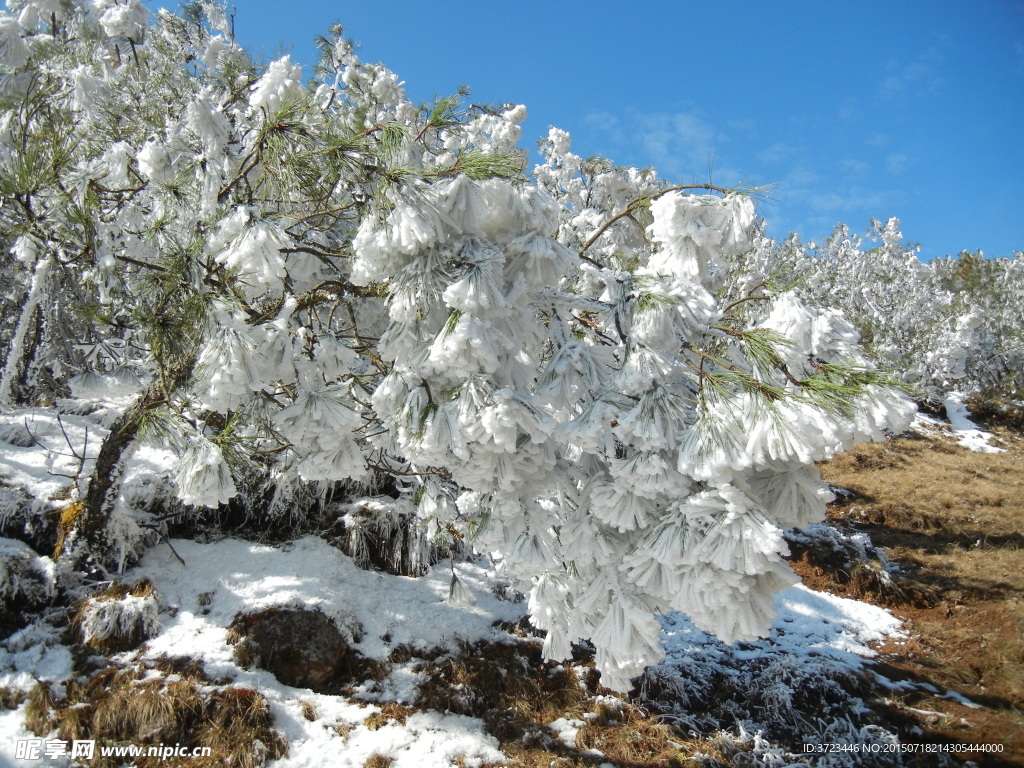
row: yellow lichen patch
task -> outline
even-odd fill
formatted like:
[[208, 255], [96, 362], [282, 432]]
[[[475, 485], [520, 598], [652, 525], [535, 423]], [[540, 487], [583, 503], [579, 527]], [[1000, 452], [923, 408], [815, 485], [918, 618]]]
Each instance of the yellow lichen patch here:
[[58, 523], [57, 538], [53, 558], [55, 561], [62, 556], [66, 540], [74, 530], [77, 520], [81, 515], [85, 505], [79, 499], [68, 503], [61, 511]]

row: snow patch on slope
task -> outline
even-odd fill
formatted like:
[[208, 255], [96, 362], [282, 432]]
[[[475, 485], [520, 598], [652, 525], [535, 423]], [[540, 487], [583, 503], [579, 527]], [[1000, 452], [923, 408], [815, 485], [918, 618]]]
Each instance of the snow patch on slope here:
[[[399, 577], [360, 569], [349, 558], [319, 538], [309, 536], [280, 546], [229, 539], [208, 543], [173, 539], [174, 548], [187, 564], [183, 566], [165, 543], [152, 548], [125, 576], [128, 581], [148, 577], [154, 582], [160, 606], [158, 634], [147, 642], [146, 655], [188, 655], [202, 660], [209, 674], [231, 676], [237, 685], [255, 688], [266, 697], [278, 728], [290, 744], [290, 755], [272, 764], [278, 768], [319, 768], [328, 754], [332, 765], [359, 767], [375, 752], [394, 758], [393, 768], [449, 767], [460, 754], [468, 766], [503, 760], [496, 741], [477, 719], [429, 711], [411, 714], [404, 724], [393, 721], [373, 730], [363, 722], [377, 711], [382, 691], [360, 697], [363, 701], [286, 686], [265, 670], [239, 668], [225, 632], [235, 615], [286, 606], [315, 607], [349, 627], [358, 622], [364, 634], [353, 647], [367, 656], [383, 660], [394, 646], [407, 642], [422, 648], [506, 637], [493, 623], [520, 619], [526, 605], [500, 600], [492, 592], [494, 574], [485, 561], [455, 564], [456, 573], [476, 601], [458, 608], [447, 603], [451, 571], [444, 563], [422, 578]], [[785, 673], [773, 685], [825, 675], [860, 675], [865, 659], [875, 655], [870, 644], [900, 632], [900, 622], [884, 609], [811, 590], [799, 584], [780, 593], [774, 601], [779, 614], [769, 639], [726, 645], [676, 612], [662, 618], [662, 642], [669, 656], [657, 669], [669, 677], [714, 681], [750, 666], [768, 674]], [[57, 635], [47, 636], [37, 624], [9, 639], [0, 650], [0, 684], [28, 690], [37, 678], [59, 681], [71, 676], [69, 654]], [[0, 762], [18, 738], [24, 738], [23, 711], [0, 713]], [[412, 702], [419, 676], [397, 665], [389, 679], [399, 698]], [[311, 722], [303, 715], [302, 700], [314, 705], [320, 717]], [[680, 720], [703, 726], [700, 714], [679, 710]], [[788, 693], [778, 688], [772, 693], [784, 702]], [[854, 715], [859, 701], [849, 700]]]
[[943, 402], [954, 436], [959, 444], [973, 451], [991, 453], [1000, 453], [1006, 450], [992, 445], [990, 441], [993, 435], [989, 432], [980, 429], [969, 417], [968, 410], [961, 393], [949, 393]]

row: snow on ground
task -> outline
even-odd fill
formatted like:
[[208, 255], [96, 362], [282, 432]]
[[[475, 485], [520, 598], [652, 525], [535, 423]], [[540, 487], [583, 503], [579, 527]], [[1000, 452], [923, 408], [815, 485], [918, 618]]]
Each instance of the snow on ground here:
[[[451, 573], [444, 560], [423, 578], [401, 577], [358, 568], [352, 560], [320, 538], [308, 536], [286, 544], [273, 546], [231, 539], [206, 544], [187, 540], [172, 540], [174, 549], [187, 565], [183, 565], [165, 543], [155, 547], [126, 575], [129, 580], [148, 577], [155, 585], [163, 608], [161, 633], [148, 643], [154, 653], [180, 654], [183, 647], [201, 655], [213, 675], [221, 672], [217, 665], [234, 665], [223, 632], [239, 612], [256, 612], [272, 607], [317, 607], [342, 627], [361, 626], [362, 640], [352, 646], [368, 657], [383, 659], [396, 644], [411, 643], [424, 648], [460, 640], [496, 639], [503, 633], [491, 625], [498, 621], [519, 619], [523, 606], [500, 600], [489, 591], [493, 583], [490, 570], [474, 563], [456, 563], [455, 571], [476, 600], [462, 609], [447, 604]], [[198, 605], [199, 594], [209, 605]]]
[[[80, 411], [84, 404], [68, 401], [61, 407], [65, 412], [52, 407], [18, 408], [0, 413], [0, 520], [15, 513], [15, 507], [28, 498], [38, 508], [54, 507], [67, 502], [76, 489], [83, 490], [103, 440], [109, 432], [108, 426], [119, 414], [119, 409], [86, 404], [86, 413], [67, 412], [74, 404]], [[166, 476], [175, 459], [168, 450], [137, 445], [126, 463], [122, 484], [130, 500], [146, 500], [160, 487], [159, 478]]]
[[[799, 746], [806, 743], [879, 744], [880, 755], [887, 749], [881, 745], [899, 743], [896, 734], [864, 721], [876, 691], [876, 676], [867, 669], [865, 659], [876, 655], [870, 644], [900, 633], [900, 621], [886, 610], [857, 601], [817, 592], [798, 584], [775, 596], [777, 615], [768, 638], [727, 646], [695, 626], [688, 618], [675, 612], [661, 617], [667, 659], [644, 674], [640, 688], [653, 707], [684, 731], [699, 733], [726, 731], [721, 737], [750, 749], [758, 765], [777, 766], [806, 763]], [[817, 756], [808, 764], [821, 768], [847, 768], [869, 764], [849, 760], [847, 754]], [[882, 760], [878, 765], [896, 764]]]
[[71, 413], [60, 413], [54, 408], [18, 408], [0, 413], [0, 479], [8, 486], [20, 489], [35, 499], [52, 499], [65, 493], [75, 476], [86, 477], [91, 470], [94, 457], [108, 431], [103, 424], [103, 412], [86, 415]]
[[877, 655], [868, 645], [900, 634], [901, 622], [888, 610], [867, 603], [812, 590], [800, 583], [775, 596], [775, 605], [780, 614], [773, 625], [771, 640], [793, 654], [815, 654], [819, 653], [848, 654], [870, 658]]
[[[24, 726], [25, 714], [25, 704], [14, 710], [6, 710], [0, 707], [0, 765], [4, 768], [26, 768], [30, 766], [43, 764], [42, 760], [32, 761], [20, 760], [16, 759], [16, 742], [19, 740], [37, 738], [34, 734], [26, 730]], [[53, 765], [61, 765], [56, 760]]]
[[[126, 577], [132, 580], [147, 577], [155, 584], [162, 608], [160, 633], [148, 643], [151, 654], [181, 655], [183, 649], [204, 660], [211, 675], [237, 671], [224, 631], [238, 613], [260, 611], [270, 607], [317, 607], [342, 626], [360, 625], [363, 639], [352, 646], [368, 657], [384, 659], [395, 645], [410, 643], [424, 649], [436, 645], [454, 646], [456, 640], [501, 639], [505, 633], [493, 626], [496, 621], [516, 621], [523, 615], [524, 605], [498, 599], [491, 591], [494, 573], [478, 563], [455, 563], [456, 572], [476, 600], [470, 606], [456, 608], [447, 603], [451, 573], [443, 561], [423, 578], [401, 577], [362, 569], [320, 538], [308, 536], [287, 544], [271, 546], [232, 539], [206, 544], [185, 540], [173, 540], [173, 547], [187, 565], [180, 563], [165, 543], [154, 547]], [[888, 610], [858, 601], [814, 591], [799, 583], [775, 596], [777, 615], [770, 639], [775, 646], [799, 655], [830, 653], [845, 658], [875, 656], [869, 645], [899, 633], [900, 623]], [[677, 652], [676, 639], [700, 632], [701, 643], [719, 642], [696, 628], [683, 634], [680, 629], [686, 618], [672, 613], [677, 629], [664, 637], [668, 654]]]
[[[155, 585], [161, 606], [159, 634], [148, 642], [147, 655], [189, 655], [203, 660], [208, 674], [232, 676], [238, 684], [255, 688], [268, 699], [278, 728], [290, 744], [290, 756], [275, 763], [280, 768], [320, 768], [329, 754], [330, 765], [360, 767], [374, 752], [394, 757], [393, 768], [429, 768], [452, 765], [456, 756], [463, 755], [468, 765], [501, 759], [496, 740], [483, 732], [481, 720], [427, 711], [410, 716], [403, 726], [393, 722], [373, 731], [360, 723], [378, 709], [362, 707], [340, 696], [329, 696], [282, 685], [271, 673], [255, 668], [243, 670], [232, 659], [233, 647], [227, 644], [226, 629], [238, 613], [252, 613], [272, 607], [317, 607], [342, 627], [360, 630], [361, 640], [351, 646], [370, 658], [385, 659], [393, 646], [408, 643], [424, 648], [438, 645], [455, 647], [457, 640], [499, 639], [505, 635], [492, 625], [497, 621], [519, 619], [524, 607], [497, 599], [490, 591], [494, 574], [477, 563], [456, 563], [455, 570], [474, 598], [473, 604], [458, 609], [446, 603], [452, 573], [442, 562], [423, 578], [398, 577], [362, 569], [322, 539], [310, 536], [286, 544], [272, 546], [231, 539], [206, 544], [176, 539], [171, 544], [187, 565], [183, 565], [166, 544], [155, 546], [125, 577], [130, 580], [148, 577]], [[396, 696], [410, 700], [415, 677], [401, 668], [391, 685]], [[315, 705], [321, 718], [311, 723], [301, 714], [300, 699]], [[340, 722], [353, 726], [345, 741], [330, 726]]]
[[943, 402], [954, 436], [958, 443], [971, 450], [980, 452], [997, 453], [1004, 452], [1004, 449], [991, 445], [992, 434], [979, 428], [969, 417], [968, 409], [964, 401], [964, 395], [957, 393], [950, 393]]
[[[413, 713], [403, 725], [393, 721], [373, 731], [362, 723], [381, 700], [413, 701], [419, 676], [407, 665], [396, 665], [380, 690], [360, 701], [285, 686], [265, 670], [239, 668], [225, 632], [236, 615], [276, 607], [316, 607], [360, 636], [353, 646], [368, 658], [384, 659], [397, 644], [456, 647], [457, 642], [504, 638], [494, 622], [519, 620], [526, 604], [501, 600], [492, 592], [496, 575], [485, 560], [456, 564], [454, 569], [474, 600], [458, 608], [447, 603], [452, 570], [442, 561], [423, 579], [393, 576], [358, 568], [353, 561], [321, 539], [310, 536], [284, 544], [267, 545], [229, 538], [207, 544], [184, 539], [171, 541], [184, 566], [165, 542], [154, 547], [123, 577], [130, 582], [148, 576], [157, 589], [159, 633], [147, 643], [147, 655], [191, 656], [202, 660], [210, 676], [226, 676], [267, 696], [277, 727], [290, 743], [290, 756], [275, 763], [278, 768], [304, 768], [325, 765], [360, 766], [375, 752], [395, 758], [394, 768], [448, 766], [461, 754], [468, 766], [501, 759], [495, 739], [484, 732], [480, 720], [434, 712]], [[663, 617], [663, 642], [668, 656], [659, 667], [712, 680], [735, 675], [750, 661], [769, 656], [825, 673], [858, 671], [874, 653], [869, 645], [899, 632], [899, 622], [887, 610], [795, 586], [776, 596], [777, 617], [770, 638], [754, 643], [723, 644], [678, 613]], [[60, 504], [77, 477], [87, 474], [113, 412], [57, 416], [56, 410], [35, 408], [0, 414], [0, 491], [17, 491], [45, 506]], [[71, 677], [71, 657], [57, 631], [40, 622], [0, 642], [0, 686], [27, 690], [39, 679], [57, 682]], [[171, 456], [145, 447], [137, 449], [128, 465], [124, 486], [141, 496], [157, 491]], [[14, 761], [15, 740], [30, 736], [23, 729], [24, 705], [16, 711], [0, 710], [0, 765], [30, 765]], [[956, 433], [987, 443], [965, 418], [961, 399], [946, 402]], [[321, 717], [311, 722], [304, 717], [300, 701], [314, 705]], [[332, 727], [340, 723], [350, 726], [346, 740]], [[575, 723], [567, 721], [558, 730], [568, 737]]]
[[685, 615], [675, 612], [663, 617], [662, 641], [667, 653], [666, 665], [692, 660], [695, 654], [708, 653], [730, 656], [735, 659], [754, 659], [768, 652], [774, 655], [786, 655], [805, 660], [824, 658], [848, 671], [855, 671], [863, 666], [863, 659], [878, 656], [870, 644], [883, 641], [888, 637], [902, 637], [901, 621], [886, 609], [863, 602], [815, 591], [800, 583], [777, 594], [774, 601], [777, 615], [768, 638], [757, 641], [726, 646], [710, 634], [696, 627]]
[[[359, 569], [351, 560], [319, 538], [309, 536], [280, 546], [229, 539], [208, 543], [173, 539], [171, 543], [186, 565], [181, 564], [166, 543], [155, 546], [125, 577], [130, 580], [148, 577], [155, 584], [160, 605], [159, 633], [147, 643], [147, 655], [191, 656], [202, 659], [210, 676], [229, 676], [239, 685], [255, 688], [268, 698], [276, 726], [290, 743], [290, 756], [274, 763], [277, 768], [313, 768], [325, 764], [359, 767], [375, 752], [395, 758], [394, 768], [448, 767], [459, 754], [471, 765], [502, 759], [495, 739], [484, 732], [480, 720], [434, 712], [415, 713], [402, 725], [393, 721], [373, 731], [362, 722], [377, 710], [370, 695], [361, 702], [282, 685], [266, 670], [240, 668], [234, 661], [225, 630], [238, 613], [293, 606], [317, 607], [343, 627], [361, 627], [362, 639], [353, 646], [367, 656], [383, 660], [393, 646], [408, 642], [423, 647], [503, 637], [493, 622], [520, 618], [526, 606], [498, 599], [491, 591], [495, 575], [484, 562], [455, 564], [455, 570], [475, 600], [465, 608], [447, 604], [451, 570], [444, 561], [423, 578], [400, 577]], [[802, 662], [824, 658], [847, 669], [856, 669], [873, 653], [869, 644], [899, 632], [899, 621], [882, 608], [822, 593], [797, 585], [776, 597], [778, 615], [769, 638], [758, 643], [728, 646], [698, 629], [679, 613], [665, 617], [663, 639], [668, 655], [665, 666], [699, 660], [710, 676], [770, 650]], [[27, 689], [36, 678], [60, 680], [70, 675], [70, 656], [55, 634], [30, 627], [7, 641], [0, 653], [0, 684]], [[13, 765], [14, 740], [23, 737], [23, 713], [0, 712], [0, 765], [6, 759]], [[396, 697], [411, 701], [417, 675], [398, 665], [386, 685]], [[321, 717], [312, 723], [303, 716], [300, 701], [312, 703]], [[332, 727], [340, 722], [351, 726], [346, 740]]]

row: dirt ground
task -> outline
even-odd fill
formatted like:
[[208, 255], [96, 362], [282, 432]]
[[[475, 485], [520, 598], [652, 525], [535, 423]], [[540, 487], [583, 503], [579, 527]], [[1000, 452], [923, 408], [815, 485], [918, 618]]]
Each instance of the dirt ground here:
[[[903, 619], [909, 636], [881, 647], [880, 673], [903, 684], [887, 700], [888, 713], [906, 743], [946, 744], [950, 750], [965, 750], [974, 745], [1002, 745], [1001, 754], [972, 751], [953, 752], [962, 760], [973, 760], [980, 766], [1024, 766], [1024, 482], [1024, 440], [1021, 433], [995, 427], [996, 444], [1006, 449], [1003, 453], [975, 453], [953, 442], [946, 428], [938, 426], [879, 444], [861, 444], [819, 467], [826, 481], [853, 492], [830, 505], [829, 517], [839, 526], [866, 533], [900, 569], [891, 582], [868, 567], [852, 573], [803, 559], [793, 564], [809, 586], [886, 606]], [[923, 755], [916, 764], [937, 765], [933, 755]]]

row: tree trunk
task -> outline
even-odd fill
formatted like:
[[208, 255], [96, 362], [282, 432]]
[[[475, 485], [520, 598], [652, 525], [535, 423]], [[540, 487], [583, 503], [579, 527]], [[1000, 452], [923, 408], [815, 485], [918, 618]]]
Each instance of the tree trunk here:
[[107, 537], [107, 524], [120, 478], [123, 456], [134, 441], [142, 424], [145, 413], [167, 400], [163, 382], [158, 379], [142, 392], [136, 400], [115, 422], [99, 450], [80, 513], [73, 522], [77, 540], [73, 557], [79, 564], [106, 570], [111, 564], [106, 559], [113, 555], [115, 549]]
[[15, 332], [12, 338], [3, 369], [0, 373], [0, 404], [15, 404], [21, 379], [22, 362], [26, 358], [31, 359], [32, 349], [26, 349], [25, 344], [31, 329], [36, 323], [36, 315], [46, 294], [45, 286], [52, 261], [49, 257], [44, 257], [36, 263], [31, 284], [23, 306]]

